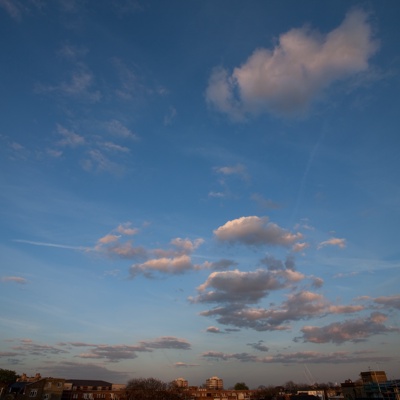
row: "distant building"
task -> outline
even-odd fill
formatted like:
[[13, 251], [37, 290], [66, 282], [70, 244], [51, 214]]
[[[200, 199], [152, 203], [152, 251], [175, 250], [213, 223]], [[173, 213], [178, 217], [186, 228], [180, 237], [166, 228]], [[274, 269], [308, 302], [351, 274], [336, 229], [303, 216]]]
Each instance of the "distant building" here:
[[118, 385], [108, 382], [100, 380], [89, 380], [73, 379], [65, 381], [63, 395], [61, 400], [125, 400], [125, 385]]
[[188, 381], [186, 379], [182, 378], [178, 378], [174, 380], [175, 385], [179, 388], [187, 388], [188, 386]]
[[223, 390], [223, 380], [217, 377], [218, 376], [214, 376], [206, 380], [206, 387], [207, 389], [216, 390]]
[[368, 371], [366, 372], [361, 372], [360, 375], [363, 382], [364, 383], [376, 382], [375, 383], [381, 382], [385, 382], [387, 381], [387, 377], [385, 371]]
[[400, 400], [400, 380], [395, 380], [387, 381], [386, 374], [384, 371], [368, 371], [366, 372], [361, 372], [360, 375], [362, 379], [355, 382], [348, 380], [341, 384], [343, 396], [345, 400], [368, 400], [372, 399], [391, 400]]
[[37, 380], [32, 380], [23, 375], [22, 378], [24, 380], [16, 382], [10, 385], [8, 389], [8, 393], [5, 398], [8, 400], [61, 400], [64, 386], [64, 379], [58, 378], [41, 378], [38, 373], [35, 378]]

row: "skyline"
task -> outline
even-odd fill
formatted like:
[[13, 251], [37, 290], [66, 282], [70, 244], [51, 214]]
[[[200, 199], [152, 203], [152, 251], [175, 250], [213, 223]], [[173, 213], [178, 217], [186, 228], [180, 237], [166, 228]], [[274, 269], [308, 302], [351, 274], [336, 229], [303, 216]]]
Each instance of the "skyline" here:
[[305, 1], [177, 1], [18, 1], [0, 0], [2, 117], [0, 121], [0, 200], [1, 328], [0, 367], [32, 375], [105, 380], [120, 384], [137, 377], [154, 377], [167, 382], [182, 376], [195, 386], [216, 375], [229, 387], [242, 380], [251, 388], [294, 381], [339, 382], [357, 378], [360, 371], [385, 370], [389, 379], [397, 378], [400, 359], [400, 310], [398, 228], [400, 219], [399, 100], [398, 4], [394, 1], [369, 2]]

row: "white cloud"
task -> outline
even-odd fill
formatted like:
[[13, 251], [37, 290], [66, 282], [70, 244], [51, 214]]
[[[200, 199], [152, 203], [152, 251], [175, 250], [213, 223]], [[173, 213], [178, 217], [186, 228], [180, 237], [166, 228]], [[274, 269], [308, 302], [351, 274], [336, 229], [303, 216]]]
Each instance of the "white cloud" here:
[[288, 246], [301, 239], [302, 237], [301, 233], [297, 233], [293, 234], [288, 231], [269, 221], [269, 217], [248, 216], [229, 221], [222, 226], [213, 231], [218, 240], [233, 243], [237, 242], [248, 245], [277, 245]]
[[130, 268], [130, 273], [133, 278], [140, 273], [148, 277], [152, 277], [154, 272], [157, 272], [165, 274], [181, 274], [189, 270], [193, 269], [191, 258], [187, 255], [181, 255], [176, 257], [170, 258], [162, 257], [164, 258], [152, 259], [148, 260], [143, 263], [139, 264], [132, 265]]
[[219, 328], [214, 326], [211, 326], [207, 328], [206, 331], [206, 332], [219, 334], [222, 333], [220, 329]]
[[322, 242], [318, 244], [318, 249], [320, 249], [327, 246], [337, 246], [340, 248], [345, 248], [346, 246], [346, 239], [342, 238], [332, 238], [330, 239]]
[[367, 13], [360, 9], [354, 9], [348, 13], [340, 26], [325, 35], [305, 27], [291, 30], [281, 35], [275, 48], [271, 50], [263, 48], [257, 49], [243, 65], [234, 69], [232, 74], [220, 67], [215, 68], [210, 78], [206, 94], [207, 101], [219, 111], [228, 115], [235, 120], [243, 119], [247, 113], [271, 112], [283, 115], [294, 115], [304, 113], [315, 98], [326, 88], [334, 82], [368, 70], [368, 60], [376, 51], [379, 45], [373, 39]]
[[247, 170], [245, 166], [241, 164], [236, 164], [238, 165], [230, 166], [214, 167], [214, 171], [220, 174], [228, 176], [229, 175], [235, 175], [240, 177], [244, 180], [248, 180], [249, 176]]
[[120, 236], [111, 234], [109, 234], [99, 239], [98, 242], [100, 244], [107, 244], [115, 242], [120, 238]]

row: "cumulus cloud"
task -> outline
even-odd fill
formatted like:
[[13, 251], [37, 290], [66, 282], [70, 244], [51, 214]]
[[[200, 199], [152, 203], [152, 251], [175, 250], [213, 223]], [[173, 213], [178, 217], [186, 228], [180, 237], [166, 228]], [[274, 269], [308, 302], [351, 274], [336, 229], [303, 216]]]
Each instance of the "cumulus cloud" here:
[[220, 334], [222, 333], [220, 329], [219, 328], [214, 326], [211, 326], [207, 328], [206, 331], [206, 332]]
[[277, 224], [270, 222], [268, 217], [247, 216], [249, 217], [243, 217], [229, 221], [215, 230], [214, 229], [214, 234], [217, 239], [222, 242], [237, 243], [248, 245], [260, 246], [261, 245], [275, 245], [288, 246], [301, 239], [303, 234], [297, 233], [294, 234], [278, 226]]
[[374, 299], [374, 302], [388, 308], [392, 308], [399, 309], [400, 311], [400, 295], [395, 295], [391, 296], [385, 296], [379, 297]]
[[144, 262], [144, 263], [132, 265], [130, 268], [130, 273], [131, 277], [135, 277], [139, 274], [143, 274], [147, 278], [153, 277], [153, 272], [157, 272], [165, 274], [181, 274], [185, 272], [194, 268], [192, 264], [191, 258], [187, 255], [180, 255], [180, 256], [169, 258], [164, 257], [155, 259], [151, 259]]
[[400, 332], [400, 329], [391, 327], [387, 327], [383, 324], [387, 319], [386, 315], [376, 312], [371, 314], [369, 318], [360, 318], [348, 320], [341, 322], [336, 322], [323, 327], [310, 326], [306, 326], [301, 329], [303, 334], [302, 338], [304, 342], [321, 343], [331, 342], [336, 344], [340, 344], [346, 342], [359, 342], [364, 341], [371, 336], [391, 332]]
[[281, 35], [273, 49], [260, 48], [255, 50], [245, 63], [234, 69], [232, 74], [222, 67], [215, 68], [211, 75], [206, 92], [206, 101], [217, 110], [228, 115], [235, 120], [241, 120], [249, 113], [269, 112], [288, 116], [297, 115], [305, 112], [322, 91], [334, 83], [368, 70], [370, 57], [378, 50], [378, 45], [372, 36], [372, 29], [366, 12], [361, 9], [352, 9], [346, 16], [343, 22], [337, 28], [326, 34], [319, 33], [307, 27], [293, 29]]
[[134, 246], [132, 240], [125, 240], [126, 236], [131, 236], [136, 235], [140, 230], [132, 227], [130, 222], [125, 223], [121, 224], [106, 235], [98, 239], [97, 243], [94, 249], [96, 251], [105, 253], [109, 255], [126, 259], [133, 259], [146, 257], [147, 253], [145, 249], [141, 246]]
[[242, 304], [247, 303], [256, 303], [261, 299], [268, 295], [269, 291], [281, 289], [288, 286], [289, 283], [301, 281], [305, 275], [292, 270], [280, 270], [268, 271], [260, 268], [259, 270], [247, 272], [238, 270], [214, 272], [210, 274], [207, 280], [201, 285], [197, 289], [200, 294], [196, 297], [191, 299], [192, 302], [199, 303], [238, 303]]
[[[223, 325], [230, 325], [239, 328], [249, 328], [259, 331], [290, 330], [290, 322], [320, 317], [330, 314], [354, 313], [360, 311], [364, 308], [360, 306], [334, 306], [323, 296], [319, 294], [304, 290], [289, 294], [286, 300], [279, 305], [272, 305], [268, 308], [256, 307], [251, 307], [247, 304], [256, 303], [267, 294], [267, 290], [262, 285], [254, 288], [253, 294], [251, 288], [251, 282], [245, 284], [241, 287], [234, 284], [228, 289], [229, 285], [225, 282], [222, 284], [218, 282], [213, 283], [211, 278], [210, 282], [207, 282], [203, 285], [209, 285], [212, 283], [217, 290], [210, 290], [190, 300], [193, 302], [210, 303], [214, 302], [218, 304], [215, 308], [201, 312], [199, 315], [216, 318], [217, 322]], [[264, 280], [261, 276], [257, 278], [262, 282]], [[199, 290], [205, 290], [201, 286]], [[240, 296], [240, 290], [244, 291]], [[239, 294], [233, 293], [238, 290]]]
[[27, 280], [25, 278], [16, 276], [5, 276], [1, 278], [0, 277], [0, 281], [3, 282], [13, 282], [19, 284], [26, 284], [27, 282]]
[[107, 244], [115, 242], [119, 240], [120, 236], [111, 234], [108, 234], [98, 240], [98, 243], [103, 244]]
[[193, 264], [191, 258], [191, 253], [199, 247], [204, 242], [201, 238], [193, 240], [179, 238], [175, 238], [169, 243], [174, 247], [171, 249], [155, 249], [150, 252], [156, 256], [144, 262], [135, 264], [130, 267], [130, 276], [133, 278], [140, 274], [148, 278], [154, 278], [154, 273], [169, 274], [173, 275], [177, 274], [181, 274], [191, 270], [201, 269], [201, 266]]
[[78, 355], [79, 358], [88, 359], [105, 359], [110, 362], [117, 362], [121, 360], [129, 359], [133, 359], [137, 357], [136, 352], [141, 351], [147, 351], [139, 346], [113, 345], [115, 346], [103, 345], [98, 345], [93, 348], [87, 353], [82, 353]]
[[294, 270], [295, 268], [294, 259], [292, 256], [288, 256], [284, 262], [270, 255], [267, 255], [267, 256], [260, 260], [260, 263], [266, 266], [270, 270], [282, 270], [287, 269]]
[[141, 341], [140, 344], [146, 348], [155, 349], [174, 349], [187, 350], [191, 349], [191, 344], [184, 339], [168, 336], [164, 336], [151, 341]]
[[327, 246], [336, 246], [340, 248], [345, 248], [346, 246], [346, 239], [342, 238], [332, 238], [330, 239], [322, 242], [318, 244], [318, 249], [320, 249]]

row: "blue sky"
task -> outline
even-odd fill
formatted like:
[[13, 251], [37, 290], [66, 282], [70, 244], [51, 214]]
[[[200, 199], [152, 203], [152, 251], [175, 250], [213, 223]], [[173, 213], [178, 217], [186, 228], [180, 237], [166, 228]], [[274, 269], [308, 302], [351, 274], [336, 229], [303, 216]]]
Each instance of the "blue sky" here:
[[296, 381], [341, 382], [371, 368], [385, 370], [389, 378], [399, 377], [399, 233], [400, 210], [399, 105], [399, 4], [395, 1], [364, 2], [340, 1], [146, 1], [0, 0], [1, 89], [0, 150], [0, 298], [0, 367], [43, 376], [103, 379], [121, 384], [134, 377], [154, 377], [167, 381], [182, 377], [197, 386], [214, 374], [224, 379], [226, 388], [242, 380], [252, 387]]

